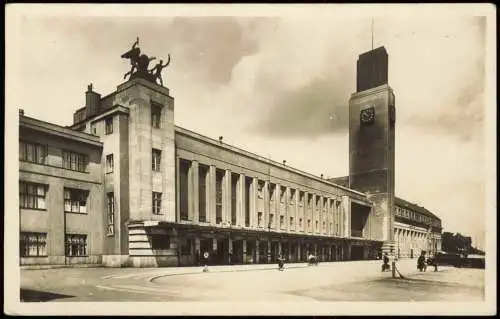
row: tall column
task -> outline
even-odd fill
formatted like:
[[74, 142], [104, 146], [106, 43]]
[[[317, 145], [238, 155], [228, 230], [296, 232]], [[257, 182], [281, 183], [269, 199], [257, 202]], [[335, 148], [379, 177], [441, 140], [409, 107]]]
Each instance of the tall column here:
[[316, 231], [315, 225], [316, 217], [316, 194], [312, 194], [311, 212], [311, 233], [315, 233]]
[[214, 165], [210, 165], [209, 170], [207, 182], [208, 196], [207, 195], [208, 203], [208, 207], [207, 211], [208, 215], [207, 218], [208, 222], [212, 225], [216, 225], [216, 168]]
[[175, 191], [176, 197], [176, 221], [179, 222], [180, 220], [180, 177], [179, 179], [180, 173], [180, 158], [178, 157], [176, 157], [176, 176], [179, 178], [176, 178], [176, 193]]
[[258, 191], [258, 179], [256, 178], [252, 178], [251, 188], [250, 195], [250, 227], [253, 228], [257, 228], [257, 204], [258, 199], [257, 195]]
[[290, 198], [291, 192], [290, 187], [286, 187], [285, 190], [285, 201], [284, 205], [285, 209], [285, 215], [284, 219], [285, 225], [285, 229], [288, 233], [290, 230], [290, 216], [292, 216], [291, 213], [291, 208], [290, 204], [291, 204]]
[[309, 215], [309, 210], [308, 201], [309, 193], [306, 191], [304, 191], [304, 195], [303, 210], [303, 229], [305, 233], [307, 233], [309, 232], [307, 220], [310, 218]]
[[227, 170], [226, 168], [223, 180], [223, 223], [231, 223], [231, 190], [232, 192], [231, 185], [231, 172], [228, 168]]
[[197, 161], [192, 161], [191, 166], [190, 172], [191, 176], [190, 181], [192, 183], [192, 187], [190, 187], [191, 193], [189, 197], [190, 207], [191, 213], [190, 211], [191, 218], [189, 219], [196, 223], [199, 221], [199, 167]]
[[268, 181], [265, 181], [264, 184], [263, 192], [264, 202], [264, 207], [263, 226], [266, 230], [269, 224], [270, 204], [270, 199], [269, 188], [270, 186]]
[[238, 178], [237, 187], [237, 196], [236, 201], [237, 205], [236, 216], [236, 225], [239, 226], [244, 226], [244, 216], [245, 194], [245, 175], [243, 174], [239, 174]]
[[293, 228], [295, 232], [299, 231], [299, 218], [301, 218], [299, 210], [299, 193], [300, 195], [299, 189], [296, 188], [295, 190], [294, 203], [294, 224]]
[[351, 211], [350, 213], [349, 197], [347, 196], [342, 196], [342, 207], [343, 215], [342, 213], [343, 229], [343, 237], [350, 237], [350, 217]]
[[281, 226], [280, 221], [282, 212], [281, 209], [281, 201], [280, 197], [281, 189], [281, 185], [277, 183], [275, 185], [274, 201], [275, 203], [275, 211], [276, 229], [281, 230]]

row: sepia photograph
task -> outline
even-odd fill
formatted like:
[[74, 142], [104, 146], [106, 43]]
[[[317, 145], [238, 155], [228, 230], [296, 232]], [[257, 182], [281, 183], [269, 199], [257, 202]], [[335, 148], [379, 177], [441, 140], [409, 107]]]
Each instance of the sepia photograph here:
[[5, 78], [5, 213], [4, 278], [5, 314], [19, 315], [407, 315], [496, 315], [496, 7], [485, 4], [360, 5], [346, 4], [218, 5], [10, 4], [6, 7]]

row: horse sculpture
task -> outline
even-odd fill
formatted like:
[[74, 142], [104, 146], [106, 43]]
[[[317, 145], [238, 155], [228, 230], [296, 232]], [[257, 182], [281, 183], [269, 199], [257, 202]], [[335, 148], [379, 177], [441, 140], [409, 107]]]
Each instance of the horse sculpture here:
[[145, 54], [141, 54], [141, 51], [139, 47], [137, 47], [139, 43], [139, 37], [136, 41], [130, 50], [125, 53], [121, 55], [122, 58], [129, 59], [131, 64], [131, 70], [124, 75], [124, 80], [128, 75], [130, 79], [136, 77], [140, 77], [148, 80], [154, 82], [155, 78], [148, 71], [149, 63], [156, 58], [154, 57], [149, 57]]

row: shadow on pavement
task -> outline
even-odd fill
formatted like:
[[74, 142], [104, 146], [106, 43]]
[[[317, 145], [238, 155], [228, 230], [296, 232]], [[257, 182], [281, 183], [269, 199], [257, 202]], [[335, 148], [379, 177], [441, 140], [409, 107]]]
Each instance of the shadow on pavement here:
[[74, 296], [47, 292], [21, 288], [20, 291], [20, 296], [21, 302], [42, 302], [51, 301], [57, 299], [69, 298], [76, 297]]

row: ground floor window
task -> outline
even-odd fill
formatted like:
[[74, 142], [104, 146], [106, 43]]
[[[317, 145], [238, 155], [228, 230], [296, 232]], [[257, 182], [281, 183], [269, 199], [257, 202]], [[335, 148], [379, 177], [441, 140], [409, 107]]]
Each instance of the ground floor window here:
[[151, 248], [154, 249], [169, 249], [170, 247], [170, 238], [168, 235], [160, 234], [152, 234], [150, 235], [151, 243]]
[[87, 256], [88, 248], [87, 235], [79, 234], [65, 234], [65, 255], [69, 257], [78, 257]]
[[20, 237], [20, 257], [40, 257], [47, 256], [47, 246], [46, 244], [47, 234], [45, 233], [21, 232]]

